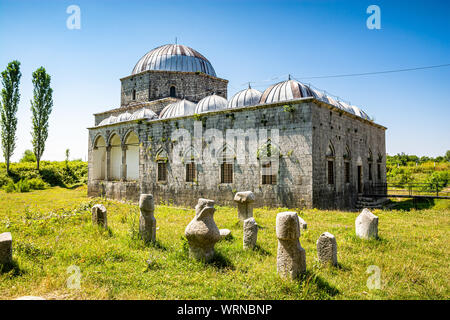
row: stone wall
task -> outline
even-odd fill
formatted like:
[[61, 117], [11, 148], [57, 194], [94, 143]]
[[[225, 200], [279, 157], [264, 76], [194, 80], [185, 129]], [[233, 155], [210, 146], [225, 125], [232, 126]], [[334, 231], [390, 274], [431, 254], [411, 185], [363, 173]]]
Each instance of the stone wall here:
[[[121, 79], [121, 105], [124, 106], [136, 101], [151, 101], [160, 99], [170, 97], [170, 88], [174, 85], [176, 94], [175, 97], [180, 99], [184, 98], [193, 102], [197, 102], [203, 98], [214, 93], [227, 99], [227, 88], [228, 80], [214, 77], [203, 73], [191, 72], [165, 71], [160, 71], [150, 70], [138, 74], [126, 77]], [[154, 112], [159, 113], [161, 109], [155, 108]], [[133, 90], [135, 90], [135, 100], [133, 100]]]
[[[358, 184], [357, 166], [362, 165], [362, 183], [366, 188], [373, 183], [386, 183], [386, 160], [385, 137], [385, 128], [339, 110], [331, 109], [325, 104], [317, 102], [316, 106], [313, 110], [312, 115], [313, 141], [313, 207], [328, 209], [337, 208], [354, 208], [358, 197], [357, 182]], [[350, 162], [350, 183], [345, 182], [344, 154], [347, 146], [350, 153], [350, 159], [346, 160]], [[330, 185], [328, 179], [327, 160], [334, 160], [334, 184]], [[370, 149], [372, 153], [372, 181], [369, 181], [368, 155]], [[330, 142], [334, 150], [334, 157], [325, 156]], [[381, 168], [381, 179], [378, 179], [377, 166], [378, 160]]]

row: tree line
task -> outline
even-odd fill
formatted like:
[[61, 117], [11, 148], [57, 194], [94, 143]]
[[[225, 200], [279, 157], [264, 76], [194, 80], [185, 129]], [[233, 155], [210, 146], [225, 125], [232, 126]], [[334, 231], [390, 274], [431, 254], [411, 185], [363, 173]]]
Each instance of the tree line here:
[[[6, 68], [1, 74], [1, 79], [2, 87], [0, 101], [1, 142], [3, 154], [5, 160], [7, 173], [10, 174], [10, 160], [14, 152], [16, 145], [17, 116], [18, 106], [20, 99], [19, 86], [21, 77], [20, 62], [15, 60], [8, 64]], [[39, 164], [45, 149], [45, 145], [48, 135], [49, 117], [51, 113], [53, 105], [53, 91], [50, 85], [51, 78], [43, 66], [32, 73], [33, 97], [30, 101], [30, 106], [32, 113], [32, 119], [31, 140], [36, 161], [37, 170], [39, 170]]]
[[438, 163], [445, 162], [450, 162], [450, 150], [447, 150], [445, 154], [442, 156], [438, 156], [434, 158], [432, 157], [425, 156], [419, 157], [415, 155], [409, 155], [404, 153], [400, 153], [396, 155], [393, 156], [387, 155], [387, 164], [393, 164], [403, 166], [407, 166], [409, 162], [410, 163], [414, 163], [421, 164], [428, 162], [434, 162]]

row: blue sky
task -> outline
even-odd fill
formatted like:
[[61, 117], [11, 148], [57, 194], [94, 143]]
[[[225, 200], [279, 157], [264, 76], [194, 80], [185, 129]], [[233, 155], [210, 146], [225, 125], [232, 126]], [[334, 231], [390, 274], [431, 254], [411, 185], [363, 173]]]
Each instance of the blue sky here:
[[[31, 123], [30, 100], [32, 96], [31, 73], [43, 65], [51, 75], [54, 92], [54, 105], [44, 159], [63, 160], [65, 149], [70, 148], [72, 158], [83, 158], [87, 156], [88, 127], [93, 125], [93, 113], [118, 107], [120, 102], [120, 78], [129, 75], [136, 62], [152, 48], [176, 41], [198, 50], [210, 60], [218, 76], [229, 80], [229, 98], [249, 81], [253, 81], [256, 89], [263, 90], [273, 83], [286, 79], [288, 73], [299, 79], [315, 76], [379, 71], [450, 63], [450, 21], [448, 17], [450, 5], [447, 1], [320, 1], [263, 1], [221, 1], [217, 0], [191, 1], [130, 1], [0, 0], [0, 69], [4, 69], [9, 61], [16, 59], [21, 62], [22, 74], [17, 147], [12, 160], [18, 160], [25, 149], [31, 148]], [[386, 133], [387, 151], [391, 155], [401, 152], [420, 155], [442, 155], [449, 149], [450, 89], [450, 67], [358, 77], [311, 79], [303, 80], [361, 107], [377, 122], [389, 128]], [[81, 30], [68, 30], [66, 8], [73, 3], [81, 8]], [[377, 4], [381, 10], [381, 30], [369, 30], [366, 25], [368, 5]]]

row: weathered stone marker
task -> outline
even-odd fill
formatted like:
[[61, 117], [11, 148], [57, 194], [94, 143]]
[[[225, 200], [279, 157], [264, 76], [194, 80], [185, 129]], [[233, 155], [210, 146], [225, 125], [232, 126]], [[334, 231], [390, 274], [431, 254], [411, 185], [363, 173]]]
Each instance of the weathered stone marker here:
[[100, 204], [97, 204], [92, 207], [92, 220], [93, 224], [97, 224], [100, 225], [106, 229], [107, 227], [107, 211], [104, 205]]
[[246, 249], [253, 249], [256, 245], [257, 240], [258, 226], [254, 218], [253, 217], [245, 220], [244, 219], [243, 230], [243, 248]]
[[10, 232], [7, 232], [0, 234], [0, 265], [5, 264], [11, 263], [12, 261], [12, 237]]
[[154, 200], [152, 194], [141, 194], [139, 202], [140, 211], [139, 228], [139, 233], [141, 238], [146, 242], [154, 242], [156, 239], [156, 220], [154, 216]]
[[318, 258], [319, 262], [324, 263], [330, 263], [335, 266], [339, 265], [338, 264], [337, 259], [337, 245], [336, 238], [332, 234], [328, 232], [324, 232], [319, 238], [316, 243], [317, 249]]
[[296, 279], [299, 275], [299, 274], [306, 271], [306, 255], [305, 251], [301, 246], [299, 241], [300, 233], [300, 229], [298, 216], [296, 212], [282, 212], [277, 214], [276, 221], [276, 233], [278, 240], [277, 263], [277, 271], [279, 275], [285, 278]]
[[304, 219], [303, 219], [299, 216], [298, 216], [300, 228], [302, 230], [306, 230], [307, 228], [307, 224]]
[[366, 207], [356, 219], [355, 224], [356, 235], [360, 238], [365, 239], [374, 239], [378, 238], [378, 217], [371, 212], [367, 208]]
[[215, 222], [213, 217], [215, 210], [214, 205], [214, 201], [206, 199], [200, 198], [195, 208], [196, 214], [193, 220], [188, 225], [185, 230], [185, 235], [188, 241], [190, 256], [198, 260], [209, 261], [214, 257], [214, 249], [215, 243], [221, 239], [220, 232]]
[[249, 191], [244, 191], [246, 192], [238, 192], [235, 194], [234, 201], [237, 202], [238, 206], [238, 218], [242, 221], [249, 218], [253, 217], [253, 202], [255, 201], [255, 197], [253, 192]]

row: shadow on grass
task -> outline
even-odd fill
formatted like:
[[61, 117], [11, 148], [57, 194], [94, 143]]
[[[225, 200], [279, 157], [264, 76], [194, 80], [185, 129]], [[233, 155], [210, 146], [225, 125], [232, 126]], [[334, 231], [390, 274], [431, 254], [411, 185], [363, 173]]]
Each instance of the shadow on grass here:
[[145, 245], [148, 247], [152, 247], [159, 250], [163, 251], [167, 251], [167, 247], [158, 240], [157, 239], [154, 241], [149, 241], [145, 242]]
[[401, 199], [403, 200], [393, 202], [390, 206], [390, 209], [409, 211], [413, 209], [420, 210], [433, 208], [435, 205], [435, 200], [433, 199], [428, 199], [424, 198], [426, 199]]
[[235, 266], [233, 264], [230, 259], [229, 259], [219, 251], [216, 251], [214, 255], [213, 259], [208, 262], [205, 262], [205, 265], [210, 265], [218, 269], [223, 270], [235, 270]]
[[12, 262], [2, 265], [0, 265], [0, 274], [5, 274], [9, 273], [11, 277], [17, 277], [22, 275], [26, 272], [20, 268], [18, 264], [14, 259]]
[[271, 252], [270, 252], [263, 248], [258, 244], [257, 243], [254, 249], [255, 252], [262, 255], [266, 256], [270, 256], [272, 255]]
[[339, 290], [335, 287], [331, 285], [323, 278], [311, 271], [307, 270], [306, 272], [301, 274], [297, 280], [296, 280], [299, 288], [301, 288], [305, 289], [306, 286], [312, 286], [316, 287], [318, 291], [332, 297], [338, 294]]

